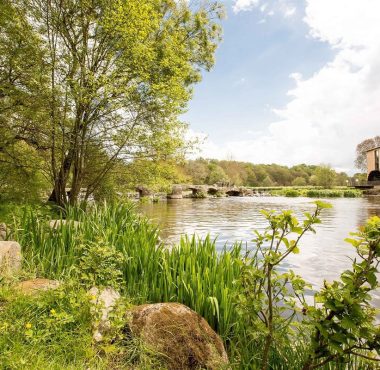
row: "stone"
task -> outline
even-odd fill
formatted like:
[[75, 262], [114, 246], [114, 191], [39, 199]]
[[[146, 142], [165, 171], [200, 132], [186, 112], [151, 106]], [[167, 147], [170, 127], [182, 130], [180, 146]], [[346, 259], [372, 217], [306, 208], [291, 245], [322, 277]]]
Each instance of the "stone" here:
[[0, 223], [0, 241], [5, 241], [7, 238], [7, 234], [8, 232], [7, 227], [5, 223]]
[[143, 186], [139, 186], [135, 188], [137, 189], [136, 190], [139, 194], [139, 196], [140, 198], [152, 196], [153, 195], [151, 191], [147, 188]]
[[126, 331], [133, 338], [139, 338], [150, 350], [159, 355], [162, 360], [165, 367], [170, 370], [187, 370], [204, 369], [215, 370], [228, 369], [228, 358], [221, 339], [208, 324], [205, 319], [186, 306], [178, 303], [159, 303], [157, 304], [147, 304], [135, 307], [128, 311], [126, 315], [128, 321], [128, 325]]
[[119, 299], [120, 299], [120, 295], [117, 291], [110, 287], [100, 289], [96, 287], [92, 287], [88, 292], [91, 298], [91, 313], [95, 319], [94, 318], [93, 325], [93, 337], [94, 341], [99, 342], [103, 341], [103, 337], [111, 328], [111, 324], [109, 318], [109, 314], [113, 311], [116, 306]]
[[183, 199], [183, 195], [181, 194], [168, 194], [167, 197], [167, 199]]
[[49, 221], [49, 227], [53, 229], [58, 229], [64, 225], [71, 225], [75, 228], [79, 227], [81, 223], [82, 222], [77, 221], [61, 219], [57, 219], [57, 220], [54, 219]]
[[182, 186], [178, 185], [174, 185], [172, 188], [172, 192], [169, 194], [167, 196], [168, 199], [182, 199], [183, 197], [182, 190]]
[[0, 273], [11, 273], [18, 272], [21, 268], [22, 258], [21, 251], [21, 247], [18, 242], [12, 241], [0, 241]]
[[46, 290], [56, 289], [60, 286], [60, 282], [56, 280], [52, 280], [43, 278], [34, 278], [36, 279], [32, 279], [24, 281], [23, 281], [17, 284], [16, 289], [22, 293], [28, 295], [33, 295], [37, 294], [42, 291], [48, 291]]

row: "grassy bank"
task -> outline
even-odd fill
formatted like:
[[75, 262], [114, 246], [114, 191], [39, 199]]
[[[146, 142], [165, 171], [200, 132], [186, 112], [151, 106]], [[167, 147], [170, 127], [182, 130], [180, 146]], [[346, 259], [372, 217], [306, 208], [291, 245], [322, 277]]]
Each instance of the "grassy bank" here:
[[[255, 300], [247, 306], [246, 280], [241, 277], [249, 275], [256, 280], [257, 255], [245, 258], [245, 252], [239, 243], [217, 253], [215, 242], [209, 238], [202, 240], [192, 237], [184, 237], [176, 247], [168, 248], [159, 239], [159, 230], [145, 219], [136, 214], [132, 204], [95, 206], [90, 210], [69, 209], [65, 215], [66, 223], [60, 229], [54, 229], [49, 226], [51, 215], [45, 209], [27, 208], [14, 219], [12, 239], [19, 241], [23, 248], [24, 272], [27, 276], [42, 276], [69, 282], [61, 291], [48, 293], [38, 302], [15, 296], [4, 282], [0, 295], [0, 308], [4, 313], [0, 321], [0, 363], [6, 363], [9, 369], [24, 368], [19, 364], [27, 357], [36, 363], [36, 368], [49, 368], [48, 364], [64, 364], [53, 368], [116, 368], [137, 369], [160, 368], [154, 366], [154, 356], [145, 353], [143, 348], [132, 343], [109, 343], [110, 348], [95, 347], [91, 341], [91, 326], [89, 322], [89, 311], [84, 288], [90, 275], [94, 279], [90, 284], [116, 283], [129, 305], [151, 302], [179, 302], [188, 306], [205, 318], [224, 340], [233, 369], [255, 369], [260, 367], [266, 329], [255, 321], [247, 321], [257, 305]], [[278, 337], [269, 354], [269, 364], [272, 369], [300, 369], [306, 360], [310, 345], [310, 327], [298, 323]], [[356, 356], [348, 358], [348, 363], [327, 364], [324, 369], [368, 368], [365, 359]], [[63, 312], [57, 323], [52, 311]], [[19, 366], [12, 365], [12, 357], [17, 357]], [[114, 272], [120, 270], [120, 278], [114, 278]], [[108, 263], [117, 259], [117, 267]], [[48, 351], [43, 351], [44, 345], [48, 345]]]
[[356, 189], [343, 187], [337, 187], [329, 189], [326, 189], [318, 187], [283, 187], [279, 188], [271, 188], [267, 191], [272, 195], [276, 196], [297, 197], [320, 198], [357, 198], [362, 196], [362, 191]]

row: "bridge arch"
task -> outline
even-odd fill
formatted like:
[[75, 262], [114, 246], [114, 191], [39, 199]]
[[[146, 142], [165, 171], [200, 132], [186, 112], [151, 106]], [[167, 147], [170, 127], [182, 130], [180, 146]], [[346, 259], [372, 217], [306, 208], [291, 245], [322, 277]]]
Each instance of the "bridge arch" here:
[[378, 170], [373, 170], [375, 171], [371, 171], [368, 176], [368, 181], [380, 181], [380, 171]]
[[234, 190], [229, 190], [225, 193], [229, 196], [235, 196], [235, 197], [243, 195], [241, 194], [243, 193], [239, 190], [232, 189]]

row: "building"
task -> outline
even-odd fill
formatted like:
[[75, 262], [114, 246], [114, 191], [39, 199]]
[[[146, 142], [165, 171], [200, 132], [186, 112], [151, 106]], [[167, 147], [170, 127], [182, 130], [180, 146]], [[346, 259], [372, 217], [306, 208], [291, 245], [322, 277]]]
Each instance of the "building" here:
[[378, 146], [367, 151], [367, 174], [368, 184], [371, 185], [380, 185], [380, 146]]

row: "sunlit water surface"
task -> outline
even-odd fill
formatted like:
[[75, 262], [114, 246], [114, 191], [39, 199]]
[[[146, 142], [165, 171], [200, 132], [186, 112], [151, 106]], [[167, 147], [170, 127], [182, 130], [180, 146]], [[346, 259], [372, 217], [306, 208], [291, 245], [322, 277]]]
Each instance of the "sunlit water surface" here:
[[[252, 242], [254, 229], [262, 230], [268, 225], [259, 210], [281, 210], [288, 209], [293, 210], [298, 217], [302, 217], [303, 211], [312, 212], [315, 207], [310, 198], [262, 197], [243, 198], [235, 197], [228, 198], [192, 199], [171, 200], [154, 204], [143, 204], [139, 205], [142, 212], [160, 226], [162, 238], [168, 243], [176, 243], [183, 234], [196, 234], [201, 237], [210, 234], [213, 238], [217, 237], [217, 244], [218, 250], [237, 241], [247, 244], [248, 248], [255, 248]], [[330, 281], [339, 277], [340, 273], [351, 266], [350, 258], [355, 256], [355, 250], [343, 240], [354, 231], [370, 217], [374, 215], [380, 216], [380, 198], [373, 197], [350, 199], [342, 198], [325, 200], [333, 205], [332, 209], [324, 210], [322, 214], [322, 224], [316, 226], [317, 234], [309, 233], [303, 237], [299, 254], [293, 254], [288, 257], [283, 267], [292, 269], [317, 289], [325, 279]], [[380, 290], [374, 292], [374, 304], [380, 308]]]

